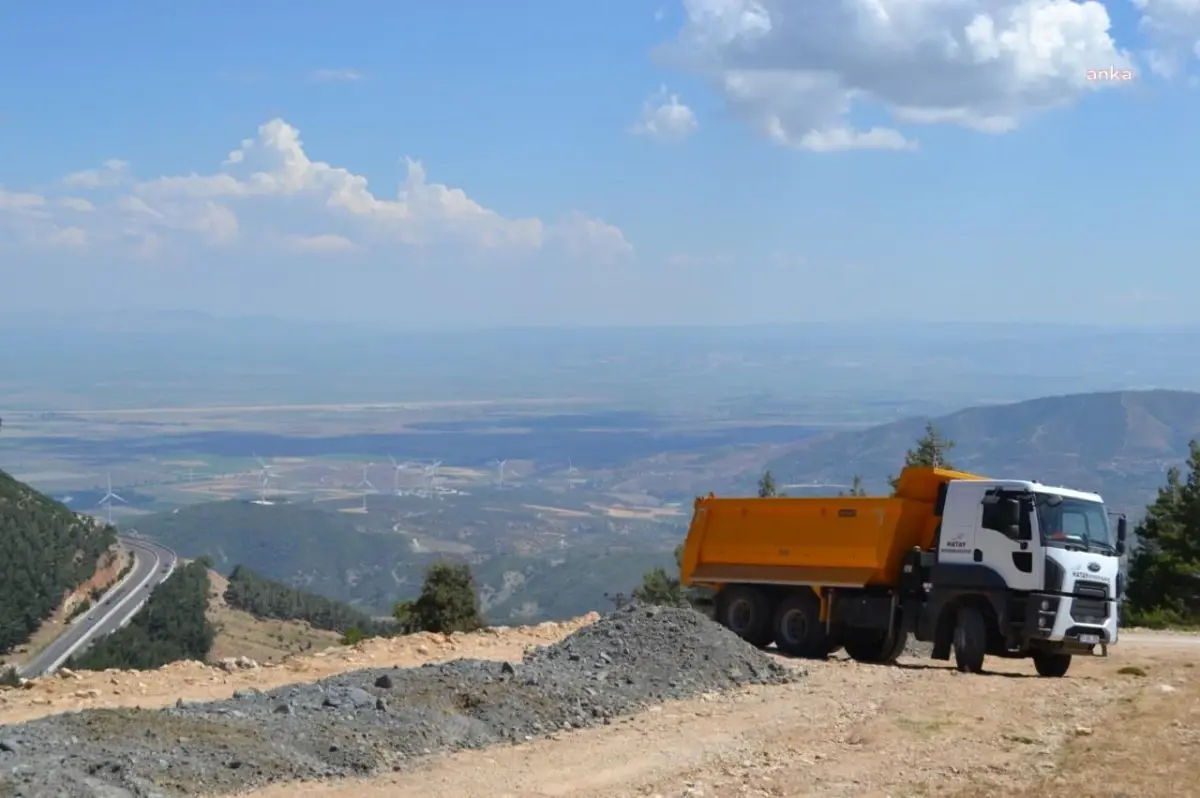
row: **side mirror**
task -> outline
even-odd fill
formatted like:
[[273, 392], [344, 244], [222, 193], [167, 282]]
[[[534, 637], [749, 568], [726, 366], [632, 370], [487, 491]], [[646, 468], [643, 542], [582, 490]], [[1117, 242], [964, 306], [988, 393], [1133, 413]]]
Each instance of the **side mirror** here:
[[1116, 551], [1118, 556], [1122, 556], [1126, 553], [1127, 547], [1127, 519], [1123, 516], [1118, 519], [1117, 526], [1117, 534]]

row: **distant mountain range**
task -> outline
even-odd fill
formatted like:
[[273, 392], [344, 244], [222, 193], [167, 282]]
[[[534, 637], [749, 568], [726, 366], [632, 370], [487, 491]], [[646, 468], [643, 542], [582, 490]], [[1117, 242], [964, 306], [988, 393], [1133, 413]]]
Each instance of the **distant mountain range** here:
[[[996, 477], [1032, 478], [1047, 483], [1100, 492], [1112, 508], [1139, 515], [1164, 480], [1167, 467], [1180, 464], [1187, 456], [1189, 440], [1200, 437], [1200, 393], [1164, 390], [1078, 394], [1048, 397], [1010, 404], [968, 408], [932, 420], [944, 436], [956, 442], [948, 457], [956, 468]], [[912, 418], [858, 431], [835, 433], [796, 443], [767, 464], [778, 483], [847, 482], [856, 474], [861, 475], [872, 493], [886, 491], [886, 477], [899, 471], [906, 451], [922, 436], [927, 418]], [[740, 487], [750, 489], [749, 473]]]
[[[948, 457], [955, 467], [995, 477], [1020, 477], [1102, 493], [1110, 507], [1137, 519], [1164, 480], [1167, 467], [1183, 462], [1190, 438], [1200, 437], [1200, 393], [1154, 390], [1066, 395], [1003, 405], [970, 408], [932, 419], [943, 435], [957, 442]], [[438, 556], [415, 550], [407, 536], [363, 533], [349, 517], [307, 505], [262, 506], [240, 501], [197, 505], [139, 519], [138, 528], [186, 556], [211, 555], [222, 574], [243, 563], [270, 579], [350, 603], [367, 612], [386, 613], [396, 598], [411, 598], [418, 591], [424, 568]], [[515, 623], [567, 617], [607, 606], [605, 593], [628, 592], [652, 566], [672, 564], [670, 549], [644, 538], [595, 533], [577, 536], [566, 549], [531, 556], [474, 554], [470, 557], [490, 621]], [[767, 463], [779, 483], [849, 483], [854, 475], [862, 475], [871, 494], [887, 492], [886, 478], [900, 470], [906, 450], [923, 434], [927, 418], [913, 418], [858, 431], [829, 434], [774, 448], [776, 456]], [[751, 494], [761, 469], [740, 472], [734, 467], [723, 471], [728, 492]], [[446, 540], [466, 523], [461, 514], [444, 519]], [[792, 495], [831, 493], [837, 488], [793, 489]], [[697, 491], [724, 491], [718, 481]], [[688, 519], [679, 518], [678, 534], [682, 537]], [[437, 538], [436, 522], [425, 533]]]

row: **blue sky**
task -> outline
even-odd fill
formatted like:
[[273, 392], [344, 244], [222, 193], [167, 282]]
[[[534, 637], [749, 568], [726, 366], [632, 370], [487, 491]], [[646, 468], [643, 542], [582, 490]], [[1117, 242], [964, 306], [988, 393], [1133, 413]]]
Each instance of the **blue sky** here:
[[[415, 324], [714, 323], [899, 318], [1090, 323], [1190, 321], [1200, 276], [1190, 260], [1196, 239], [1191, 201], [1200, 171], [1194, 152], [1200, 117], [1192, 76], [1200, 18], [1183, 0], [933, 0], [917, 5], [887, 0], [692, 0], [677, 2], [286, 2], [170, 4], [116, 1], [103, 4], [0, 4], [0, 71], [15, 78], [0, 83], [0, 311], [48, 307], [179, 309]], [[1089, 81], [1086, 72], [1112, 68], [1129, 80]]]

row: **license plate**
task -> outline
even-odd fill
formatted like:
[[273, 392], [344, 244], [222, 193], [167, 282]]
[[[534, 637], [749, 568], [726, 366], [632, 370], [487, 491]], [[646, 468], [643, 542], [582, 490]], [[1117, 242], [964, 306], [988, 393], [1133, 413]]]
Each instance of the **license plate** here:
[[1086, 645], [1096, 645], [1100, 643], [1100, 635], [1082, 634], [1079, 638], [1080, 643]]

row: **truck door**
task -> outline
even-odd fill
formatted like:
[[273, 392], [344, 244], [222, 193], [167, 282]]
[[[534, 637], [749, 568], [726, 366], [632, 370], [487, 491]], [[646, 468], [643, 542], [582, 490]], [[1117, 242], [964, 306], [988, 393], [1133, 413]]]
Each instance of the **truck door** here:
[[996, 514], [988, 512], [987, 505], [981, 505], [980, 529], [976, 541], [976, 547], [981, 553], [981, 562], [1000, 574], [1010, 589], [1017, 591], [1036, 591], [1042, 589], [1045, 565], [1035, 526], [1033, 497], [1026, 492], [997, 489], [988, 491], [1000, 500], [1015, 499], [1019, 501], [1021, 509], [1019, 526], [1015, 537], [1010, 537], [1011, 531], [1003, 528], [1002, 522]]
[[974, 565], [973, 553], [975, 549], [980, 517], [979, 508], [983, 493], [983, 487], [969, 482], [956, 481], [948, 485], [937, 541], [937, 562], [942, 565]]

